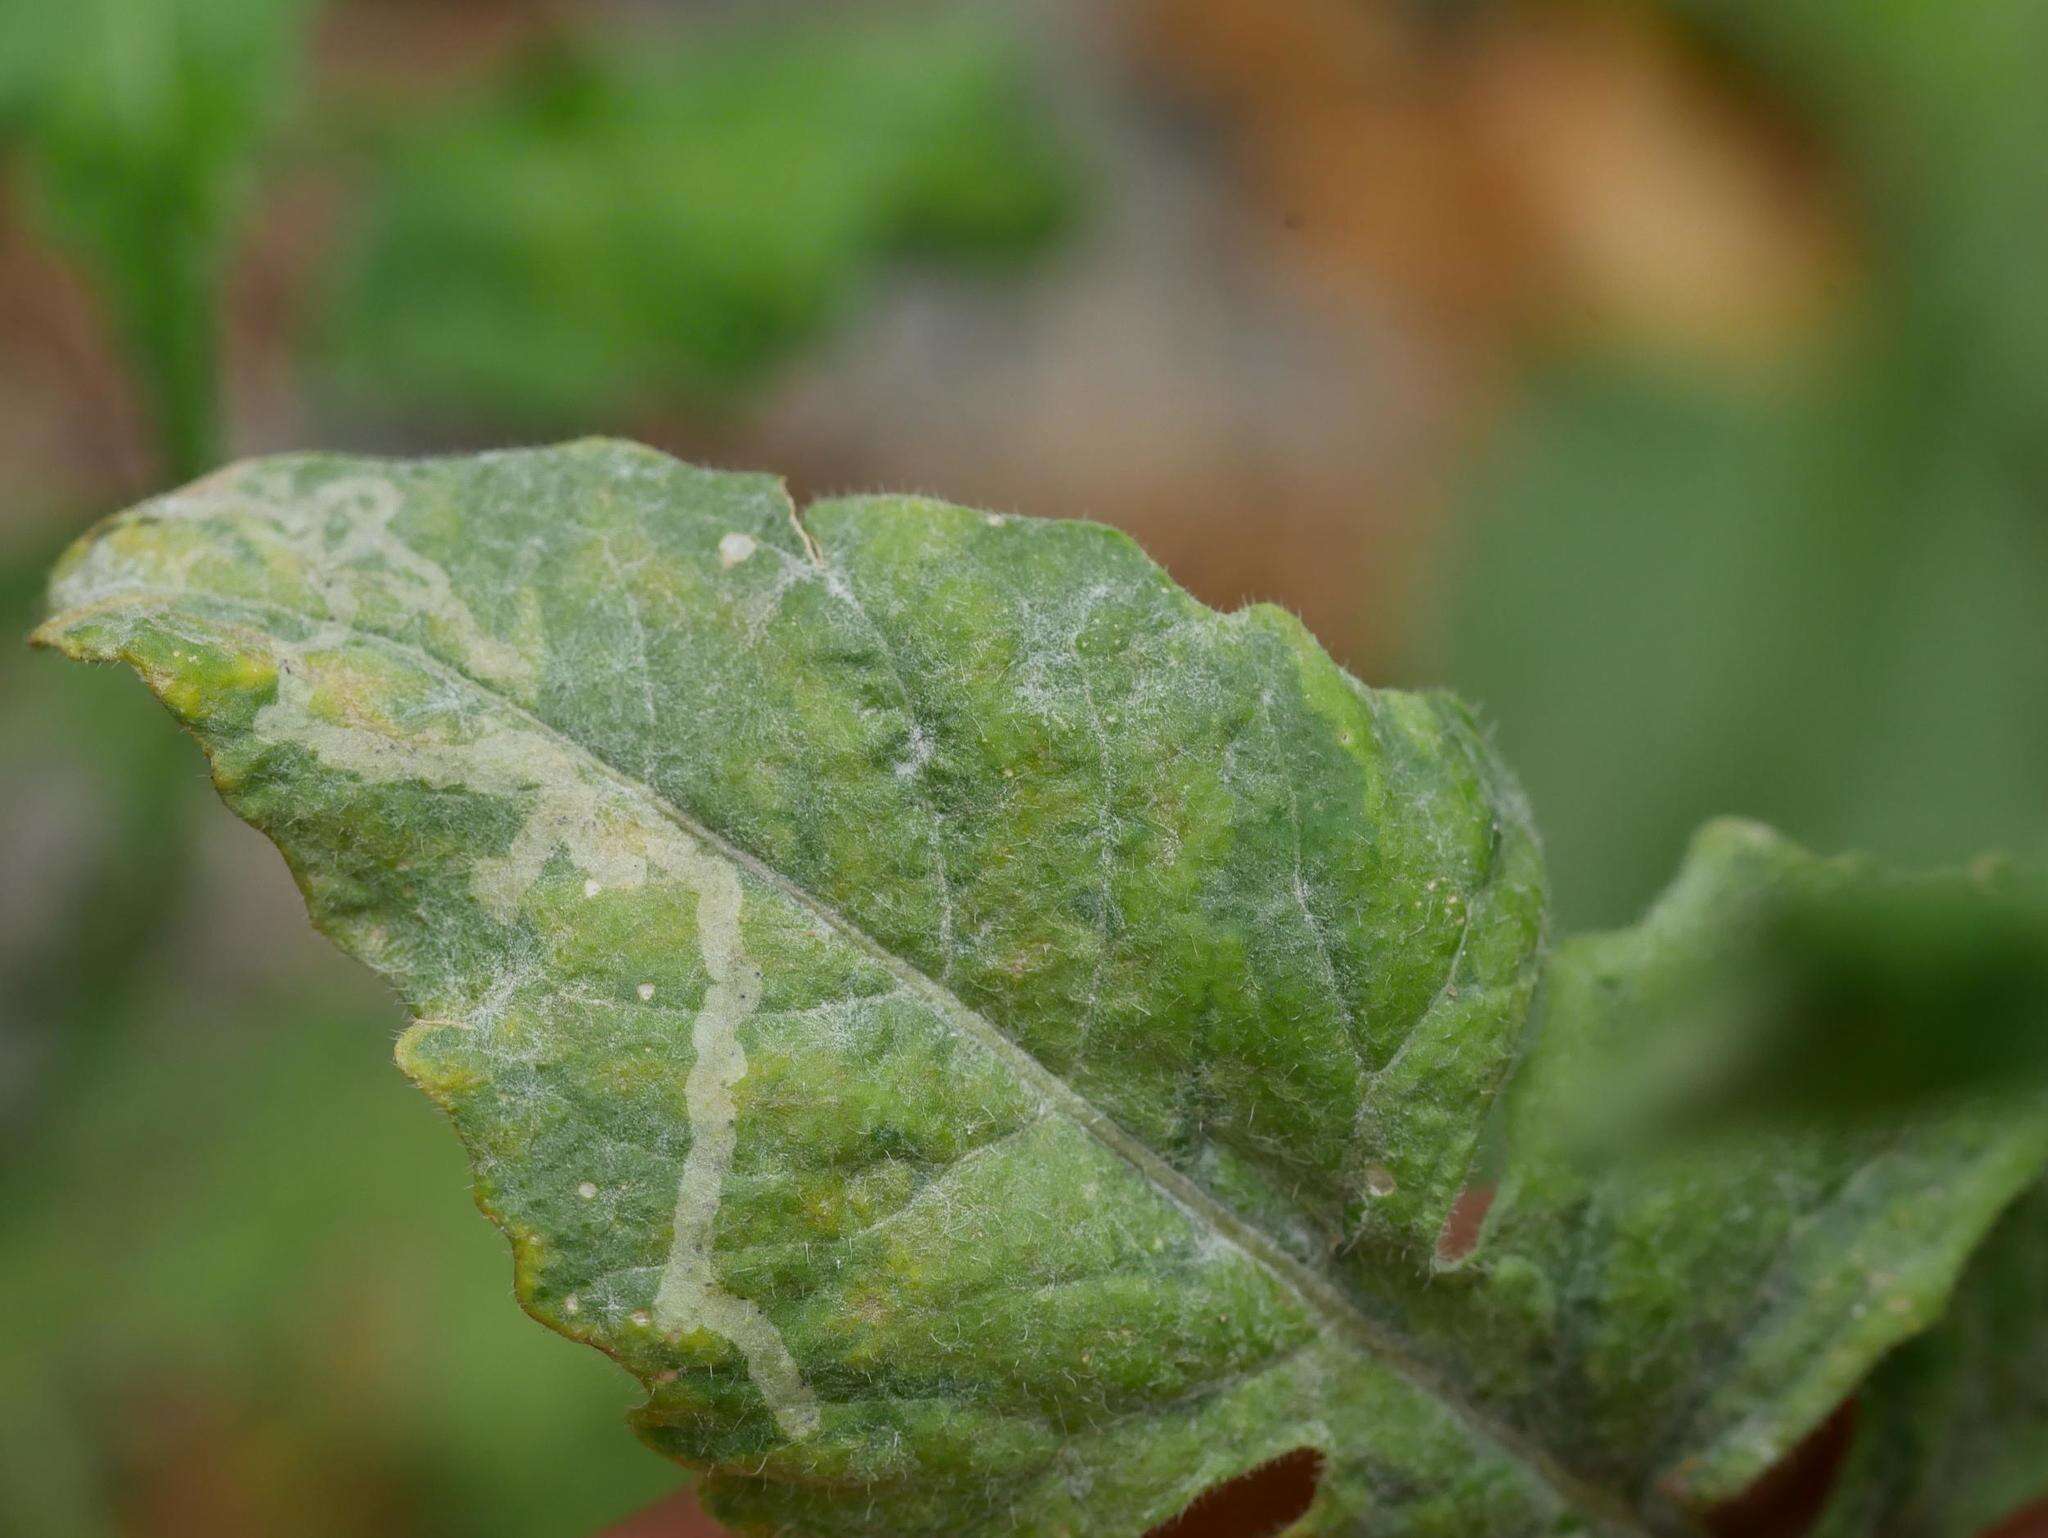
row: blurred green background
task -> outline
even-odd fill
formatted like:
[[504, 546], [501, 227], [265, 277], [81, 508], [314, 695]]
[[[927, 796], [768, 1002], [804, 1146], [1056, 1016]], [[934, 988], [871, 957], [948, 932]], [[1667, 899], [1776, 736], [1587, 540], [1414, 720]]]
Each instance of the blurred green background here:
[[[1567, 928], [1624, 922], [1657, 890], [1700, 820], [1731, 811], [1917, 864], [2048, 853], [2048, 261], [2048, 8], [2022, 0], [1870, 5], [1843, 0], [1071, 0], [881, 5], [839, 0], [69, 0], [0, 0], [0, 612], [25, 633], [48, 561], [89, 521], [232, 456], [303, 445], [414, 453], [620, 432], [708, 462], [784, 471], [799, 495], [879, 487], [1125, 526], [1209, 602], [1282, 601], [1371, 682], [1448, 682], [1482, 705], [1538, 806]], [[311, 936], [277, 858], [214, 802], [195, 758], [132, 682], [14, 653], [0, 669], [0, 1532], [42, 1535], [590, 1534], [680, 1482], [622, 1429], [626, 1378], [518, 1316], [501, 1243], [467, 1207], [460, 1149], [389, 1062], [396, 1006]]]

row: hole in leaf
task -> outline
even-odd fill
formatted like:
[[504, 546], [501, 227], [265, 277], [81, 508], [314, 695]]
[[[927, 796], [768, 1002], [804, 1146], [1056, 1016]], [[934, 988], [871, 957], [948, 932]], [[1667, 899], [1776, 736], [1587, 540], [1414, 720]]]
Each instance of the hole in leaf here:
[[1440, 1231], [1435, 1250], [1436, 1260], [1441, 1265], [1456, 1265], [1468, 1257], [1477, 1247], [1485, 1220], [1494, 1201], [1497, 1189], [1491, 1182], [1464, 1187], [1453, 1204]]
[[2048, 1500], [2024, 1508], [1984, 1532], [1979, 1538], [2048, 1538]]
[[1143, 1538], [1273, 1538], [1304, 1515], [1315, 1498], [1324, 1463], [1320, 1450], [1302, 1446], [1206, 1490], [1179, 1514], [1150, 1530]]
[[1802, 1538], [1819, 1519], [1836, 1484], [1855, 1436], [1856, 1402], [1850, 1398], [1743, 1493], [1705, 1513], [1705, 1527], [1719, 1538]]
[[657, 1503], [615, 1527], [606, 1529], [600, 1538], [729, 1538], [727, 1530], [713, 1522], [698, 1503], [694, 1493], [685, 1491]]

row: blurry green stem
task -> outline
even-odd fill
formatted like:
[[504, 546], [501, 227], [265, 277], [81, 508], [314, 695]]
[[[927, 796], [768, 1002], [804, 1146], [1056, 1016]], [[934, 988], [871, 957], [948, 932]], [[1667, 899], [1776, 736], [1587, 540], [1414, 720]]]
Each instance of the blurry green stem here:
[[221, 390], [221, 354], [218, 261], [214, 242], [180, 221], [168, 221], [153, 265], [140, 281], [116, 284], [125, 341], [154, 422], [162, 468], [173, 483], [188, 482], [216, 466], [223, 456]]

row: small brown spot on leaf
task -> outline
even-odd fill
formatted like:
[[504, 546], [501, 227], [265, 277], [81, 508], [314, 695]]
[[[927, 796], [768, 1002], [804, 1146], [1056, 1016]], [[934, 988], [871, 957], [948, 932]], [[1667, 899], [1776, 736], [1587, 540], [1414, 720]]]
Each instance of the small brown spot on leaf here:
[[1323, 1469], [1323, 1454], [1315, 1449], [1302, 1446], [1206, 1490], [1176, 1516], [1150, 1530], [1143, 1538], [1275, 1538], [1307, 1512], [1313, 1502]]
[[1455, 1265], [1468, 1258], [1478, 1245], [1484, 1223], [1496, 1195], [1496, 1186], [1490, 1182], [1471, 1185], [1462, 1190], [1448, 1213], [1437, 1240], [1435, 1255], [1440, 1265]]

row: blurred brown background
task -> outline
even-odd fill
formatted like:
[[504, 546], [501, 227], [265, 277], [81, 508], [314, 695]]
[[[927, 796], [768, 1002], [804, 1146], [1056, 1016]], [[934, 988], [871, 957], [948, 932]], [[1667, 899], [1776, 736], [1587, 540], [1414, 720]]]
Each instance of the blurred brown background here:
[[[1012, 3], [114, 0], [0, 0], [0, 605], [24, 632], [48, 561], [87, 522], [227, 457], [309, 445], [407, 454], [616, 432], [710, 463], [783, 471], [799, 494], [883, 488], [1124, 526], [1208, 602], [1282, 601], [1371, 682], [1447, 682], [1483, 705], [1547, 828], [1565, 927], [1624, 922], [1654, 890], [1703, 816], [1747, 812], [1813, 842], [1932, 863], [2048, 847], [2048, 296], [2047, 13], [2023, 0], [1876, 8], [1840, 0], [1027, 0]], [[499, 1241], [466, 1210], [460, 1151], [388, 1062], [394, 1006], [311, 935], [279, 861], [210, 799], [197, 764], [133, 686], [14, 654], [0, 672], [0, 1531], [39, 1535], [577, 1534], [620, 1520], [679, 1482], [622, 1430], [626, 1379], [518, 1317]]]

